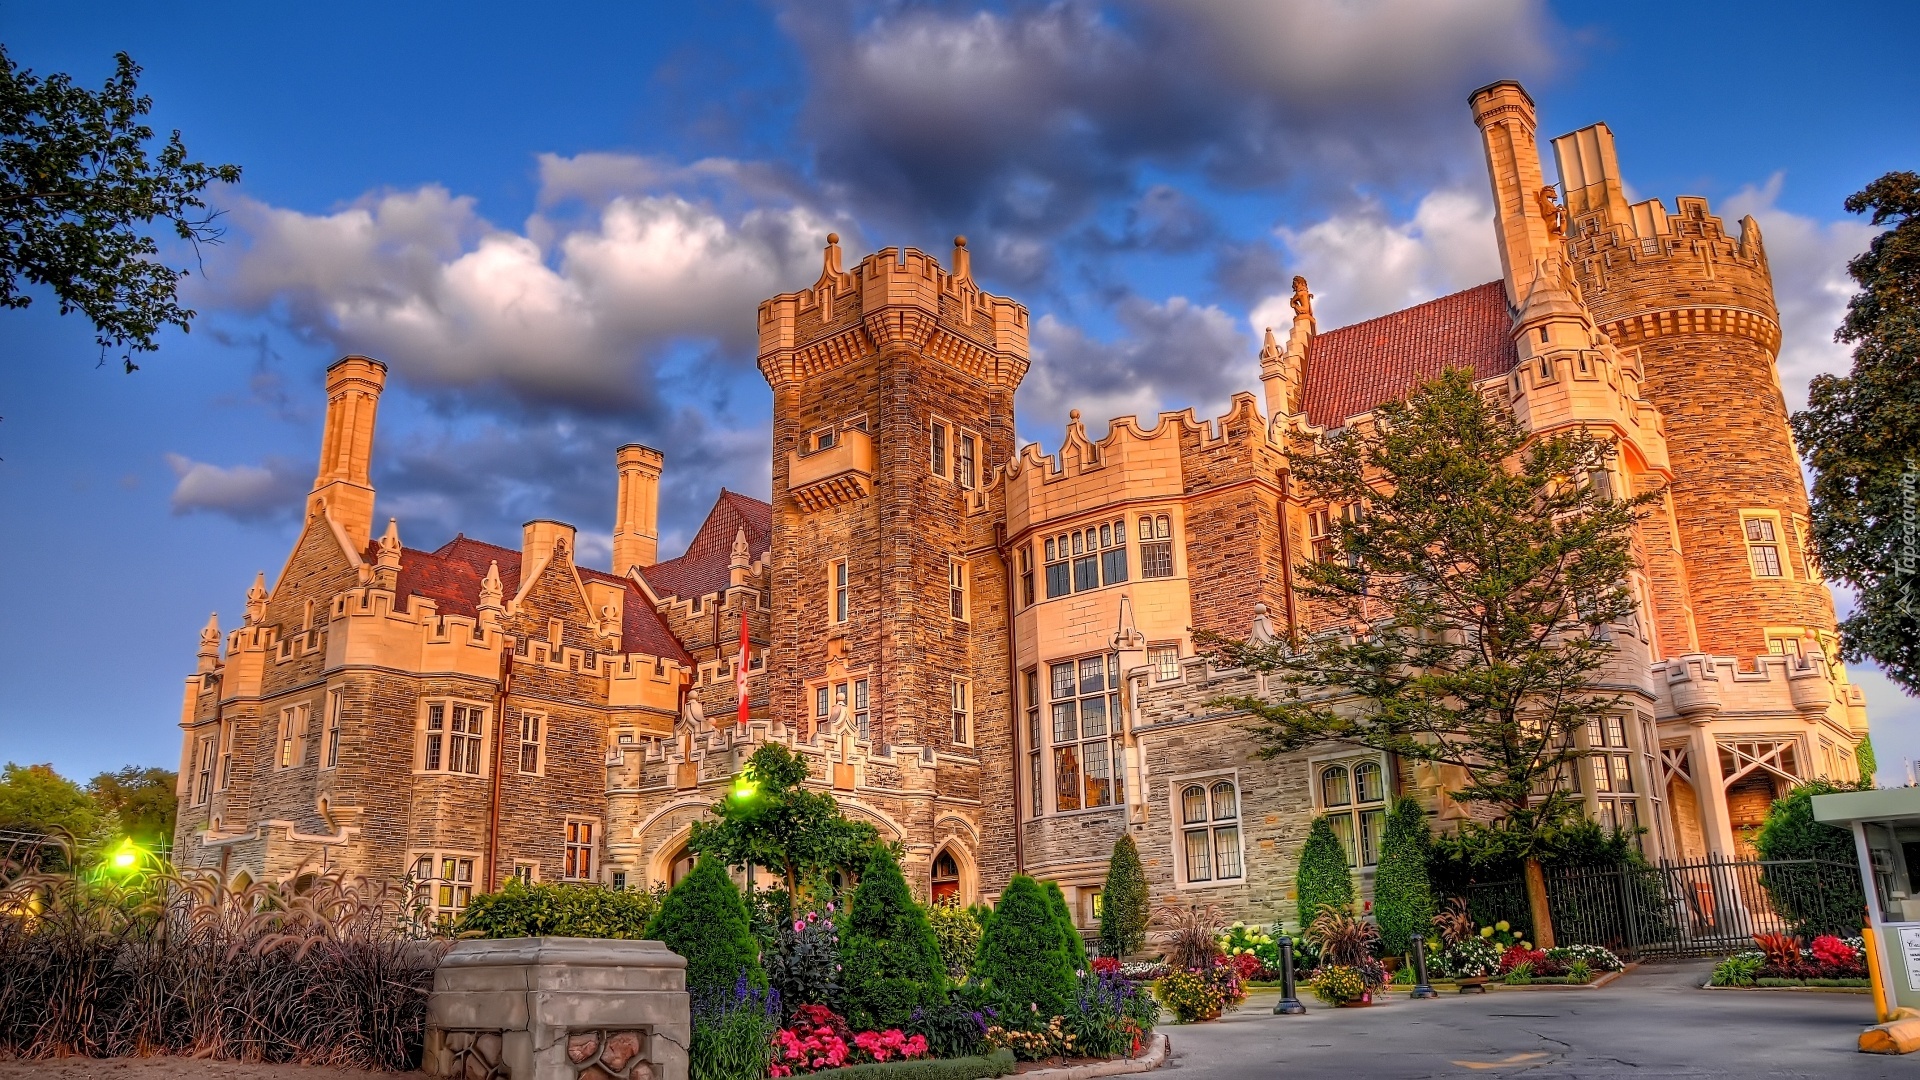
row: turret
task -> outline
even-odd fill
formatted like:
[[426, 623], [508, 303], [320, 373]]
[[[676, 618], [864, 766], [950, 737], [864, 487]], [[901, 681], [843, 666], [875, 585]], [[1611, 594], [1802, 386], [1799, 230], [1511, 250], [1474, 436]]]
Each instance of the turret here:
[[370, 538], [375, 493], [369, 474], [377, 408], [388, 369], [382, 362], [362, 356], [347, 356], [328, 367], [326, 382], [328, 401], [319, 466], [306, 511], [310, 518], [323, 503], [329, 516], [342, 529], [356, 551], [364, 548]]
[[1294, 276], [1290, 305], [1294, 313], [1285, 350], [1280, 348], [1271, 327], [1267, 328], [1260, 358], [1261, 375], [1270, 422], [1301, 411], [1308, 350], [1317, 327], [1311, 308], [1312, 295], [1303, 276]]

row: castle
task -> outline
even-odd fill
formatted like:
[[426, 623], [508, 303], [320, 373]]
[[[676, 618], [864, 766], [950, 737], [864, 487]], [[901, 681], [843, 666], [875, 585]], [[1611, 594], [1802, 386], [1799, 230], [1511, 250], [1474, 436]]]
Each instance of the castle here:
[[301, 534], [271, 591], [257, 578], [238, 630], [208, 624], [183, 702], [178, 863], [272, 878], [326, 870], [423, 881], [429, 904], [446, 915], [511, 876], [638, 887], [675, 880], [690, 864], [686, 836], [757, 745], [777, 740], [810, 760], [814, 782], [904, 850], [908, 877], [929, 898], [990, 899], [1016, 871], [1058, 880], [1082, 921], [1092, 923], [1112, 841], [1133, 834], [1156, 894], [1212, 901], [1250, 920], [1289, 911], [1294, 862], [1312, 818], [1328, 814], [1366, 886], [1390, 797], [1416, 794], [1443, 824], [1462, 816], [1435, 770], [1346, 744], [1256, 761], [1235, 717], [1206, 702], [1266, 690], [1258, 673], [1218, 669], [1194, 651], [1196, 631], [1255, 636], [1316, 625], [1292, 581], [1301, 562], [1325, 556], [1331, 508], [1306, 501], [1288, 465], [1321, 432], [1352, 424], [1447, 366], [1466, 366], [1535, 433], [1581, 425], [1617, 440], [1616, 491], [1665, 491], [1636, 537], [1638, 616], [1619, 628], [1607, 681], [1625, 689], [1627, 706], [1580, 737], [1593, 753], [1574, 784], [1593, 818], [1635, 828], [1652, 858], [1740, 857], [1770, 799], [1805, 777], [1855, 778], [1864, 700], [1836, 661], [1833, 604], [1807, 549], [1807, 502], [1774, 366], [1780, 335], [1766, 255], [1752, 217], [1731, 234], [1701, 198], [1626, 203], [1610, 130], [1599, 124], [1553, 140], [1559, 187], [1544, 182], [1531, 98], [1507, 81], [1471, 95], [1492, 184], [1502, 279], [1362, 323], [1321, 332], [1305, 282], [1296, 278], [1292, 324], [1260, 349], [1260, 391], [1237, 394], [1223, 417], [1166, 412], [1150, 427], [1121, 418], [1096, 442], [1074, 411], [1057, 453], [1017, 444], [1012, 403], [1029, 363], [1026, 307], [977, 287], [963, 238], [946, 266], [919, 250], [882, 249], [848, 269], [830, 235], [817, 281], [759, 307], [759, 366], [773, 391], [772, 504], [724, 491], [683, 555], [657, 559], [658, 450], [621, 446], [611, 571], [578, 565], [572, 525], [529, 521], [516, 549], [458, 537], [431, 551], [405, 547], [393, 521], [376, 537], [370, 459], [383, 364], [351, 356], [331, 366], [322, 458]]

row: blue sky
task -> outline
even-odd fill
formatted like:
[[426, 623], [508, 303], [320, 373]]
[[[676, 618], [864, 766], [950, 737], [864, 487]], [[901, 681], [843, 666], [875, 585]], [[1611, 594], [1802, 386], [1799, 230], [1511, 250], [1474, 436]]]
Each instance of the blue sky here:
[[[46, 761], [81, 777], [129, 762], [174, 764], [181, 682], [210, 609], [235, 626], [254, 571], [279, 572], [317, 455], [323, 366], [345, 351], [367, 351], [393, 367], [375, 452], [380, 519], [396, 515], [409, 545], [435, 547], [458, 531], [512, 545], [524, 519], [554, 515], [581, 526], [586, 558], [607, 550], [617, 444], [637, 439], [667, 449], [662, 547], [683, 543], [721, 486], [767, 495], [769, 394], [752, 365], [754, 304], [814, 279], [822, 235], [837, 229], [852, 256], [892, 243], [945, 252], [954, 233], [968, 234], [978, 277], [1033, 307], [1036, 363], [1018, 400], [1022, 436], [1055, 445], [1070, 406], [1092, 418], [1191, 405], [1208, 415], [1256, 380], [1256, 336], [1294, 272], [1310, 277], [1323, 327], [1354, 321], [1497, 276], [1483, 167], [1464, 97], [1492, 78], [1520, 77], [1539, 103], [1543, 136], [1607, 120], [1635, 197], [1705, 194], [1724, 215], [1756, 214], [1767, 238], [1785, 323], [1781, 376], [1796, 406], [1811, 375], [1846, 365], [1830, 336], [1848, 292], [1842, 268], [1872, 233], [1840, 210], [1844, 197], [1887, 169], [1917, 167], [1920, 69], [1900, 52], [1916, 27], [1907, 4], [1547, 4], [1523, 0], [1379, 0], [1278, 5], [1247, 0], [1123, 0], [977, 6], [821, 2], [585, 5], [111, 4], [0, 3], [0, 37], [18, 64], [99, 84], [121, 49], [143, 64], [157, 129], [181, 128], [195, 156], [244, 165], [244, 183], [217, 194], [229, 229], [182, 290], [202, 316], [129, 376], [99, 365], [89, 326], [44, 302], [0, 320], [0, 760]], [[1864, 669], [1885, 779], [1920, 752], [1920, 708]]]

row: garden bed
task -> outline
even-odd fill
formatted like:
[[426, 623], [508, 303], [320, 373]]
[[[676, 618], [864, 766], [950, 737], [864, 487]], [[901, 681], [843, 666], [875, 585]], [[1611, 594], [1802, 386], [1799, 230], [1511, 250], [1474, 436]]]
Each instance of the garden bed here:
[[1790, 991], [1865, 994], [1871, 993], [1870, 979], [1823, 979], [1801, 980], [1779, 979], [1761, 979], [1751, 986], [1727, 986], [1715, 985], [1709, 982], [1702, 985], [1702, 989], [1737, 991]]

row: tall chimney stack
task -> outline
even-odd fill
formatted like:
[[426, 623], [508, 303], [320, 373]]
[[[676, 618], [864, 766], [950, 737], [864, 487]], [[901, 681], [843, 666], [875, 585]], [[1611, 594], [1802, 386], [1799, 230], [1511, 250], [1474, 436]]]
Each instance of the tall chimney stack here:
[[1500, 81], [1478, 89], [1469, 97], [1473, 116], [1482, 133], [1495, 207], [1495, 226], [1510, 308], [1517, 310], [1530, 292], [1537, 265], [1558, 247], [1543, 210], [1540, 197], [1546, 188], [1536, 136], [1535, 103], [1517, 81]]
[[624, 576], [634, 567], [651, 567], [657, 560], [658, 528], [658, 489], [663, 467], [663, 454], [659, 451], [637, 443], [623, 445], [617, 450], [618, 488], [615, 524], [612, 543], [614, 574]]
[[358, 550], [364, 549], [370, 540], [375, 494], [369, 475], [377, 407], [388, 369], [382, 362], [363, 356], [346, 356], [328, 367], [326, 385], [328, 401], [318, 473], [306, 507], [310, 517], [323, 501], [328, 513]]

